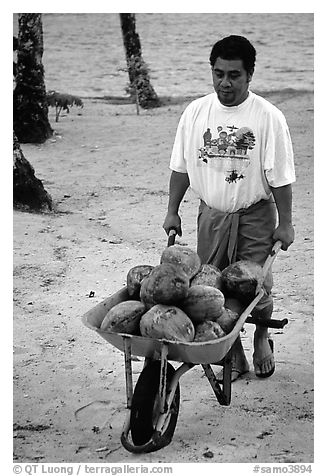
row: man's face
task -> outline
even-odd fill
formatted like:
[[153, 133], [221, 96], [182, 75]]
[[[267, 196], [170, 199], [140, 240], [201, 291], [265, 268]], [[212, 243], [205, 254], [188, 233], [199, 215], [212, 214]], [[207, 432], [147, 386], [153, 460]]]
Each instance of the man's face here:
[[247, 73], [243, 65], [243, 61], [239, 59], [231, 60], [226, 60], [218, 57], [212, 69], [213, 85], [216, 92], [221, 103], [226, 106], [236, 106], [242, 103], [247, 98], [249, 83], [251, 81], [253, 73]]

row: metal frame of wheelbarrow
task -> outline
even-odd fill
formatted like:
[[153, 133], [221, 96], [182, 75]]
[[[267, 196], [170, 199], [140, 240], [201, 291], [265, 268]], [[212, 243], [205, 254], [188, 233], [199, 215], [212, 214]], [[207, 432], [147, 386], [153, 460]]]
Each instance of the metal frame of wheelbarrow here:
[[[127, 336], [124, 341], [125, 347], [125, 367], [126, 389], [127, 409], [129, 410], [125, 420], [121, 436], [122, 445], [129, 451], [135, 453], [142, 453], [157, 450], [167, 445], [171, 440], [173, 433], [166, 436], [164, 434], [165, 428], [171, 417], [170, 411], [180, 377], [197, 364], [190, 363], [183, 363], [174, 371], [174, 375], [168, 385], [166, 380], [168, 359], [167, 360], [168, 349], [166, 344], [162, 343], [160, 359], [160, 376], [158, 394], [159, 399], [158, 408], [158, 417], [154, 431], [150, 439], [144, 444], [140, 445], [136, 445], [130, 441], [129, 435], [131, 430], [131, 415], [133, 400], [133, 392], [132, 371], [130, 347]], [[219, 403], [222, 405], [229, 405], [231, 400], [231, 349], [225, 357], [223, 364], [223, 382], [222, 386], [218, 383], [210, 364], [201, 364]], [[144, 369], [147, 365], [151, 365], [150, 359], [145, 359]]]
[[[160, 375], [158, 393], [158, 398], [159, 402], [157, 410], [159, 414], [157, 420], [152, 436], [145, 444], [136, 445], [130, 440], [131, 424], [131, 414], [133, 403], [132, 359], [130, 341], [130, 337], [124, 335], [125, 374], [126, 384], [126, 396], [128, 413], [125, 420], [121, 436], [122, 445], [129, 451], [135, 453], [140, 453], [154, 451], [159, 449], [169, 444], [172, 438], [174, 430], [169, 434], [165, 436], [165, 429], [171, 417], [170, 412], [176, 390], [182, 375], [198, 364], [190, 363], [182, 363], [175, 371], [173, 376], [168, 385], [166, 377], [167, 373], [168, 355], [168, 345], [162, 340], [161, 351], [157, 356], [160, 362]], [[205, 374], [220, 405], [225, 406], [229, 406], [231, 402], [231, 389], [232, 359], [233, 347], [232, 346], [221, 362], [213, 363], [223, 367], [223, 382], [219, 383], [210, 364], [201, 364]], [[259, 320], [249, 317], [244, 322], [272, 328], [282, 328], [288, 323], [287, 319], [279, 320]], [[244, 312], [249, 314], [263, 296], [264, 292], [262, 289]], [[143, 371], [147, 365], [151, 365], [152, 359], [145, 358]]]
[[[177, 421], [179, 406], [179, 380], [181, 376], [196, 365], [201, 365], [219, 403], [225, 406], [231, 405], [231, 382], [233, 345], [245, 323], [251, 323], [270, 328], [282, 328], [288, 323], [287, 319], [279, 320], [272, 320], [254, 319], [250, 314], [265, 293], [262, 283], [259, 284], [255, 298], [243, 312], [239, 318], [230, 334], [214, 341], [185, 343], [154, 339], [126, 334], [103, 331], [100, 328], [102, 320], [109, 309], [120, 302], [129, 299], [128, 290], [124, 288], [97, 305], [83, 316], [83, 321], [85, 325], [98, 333], [106, 340], [117, 348], [124, 352], [127, 408], [127, 413], [121, 436], [122, 445], [130, 452], [139, 453], [155, 451], [169, 444], [173, 436]], [[145, 357], [144, 367], [133, 390], [132, 374], [132, 355]], [[272, 264], [281, 246], [281, 242], [276, 242], [263, 267], [264, 277]], [[143, 438], [142, 412], [146, 415], [147, 419], [151, 418], [154, 411], [154, 424], [147, 427], [148, 436]], [[212, 363], [223, 367], [223, 382], [219, 383], [211, 367]], [[182, 363], [178, 368], [174, 369], [169, 360]], [[152, 406], [148, 408], [142, 408], [143, 402]], [[141, 434], [140, 443], [135, 441]], [[133, 430], [137, 437], [132, 436]]]

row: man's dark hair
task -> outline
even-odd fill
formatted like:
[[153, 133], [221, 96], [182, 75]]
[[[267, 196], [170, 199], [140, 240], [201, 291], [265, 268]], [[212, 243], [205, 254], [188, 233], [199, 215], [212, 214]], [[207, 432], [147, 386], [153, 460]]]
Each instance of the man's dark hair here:
[[215, 43], [211, 51], [210, 58], [209, 58], [211, 66], [215, 66], [214, 65], [218, 57], [227, 60], [232, 60], [239, 59], [243, 61], [243, 65], [245, 69], [248, 73], [253, 73], [256, 57], [256, 51], [252, 44], [244, 37], [235, 35], [231, 35], [222, 39]]

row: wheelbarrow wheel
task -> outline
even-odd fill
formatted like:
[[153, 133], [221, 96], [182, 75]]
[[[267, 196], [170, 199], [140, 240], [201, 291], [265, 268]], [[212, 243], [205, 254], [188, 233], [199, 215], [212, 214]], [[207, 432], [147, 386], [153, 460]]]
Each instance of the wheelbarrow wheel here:
[[[160, 361], [152, 361], [145, 366], [139, 377], [134, 390], [131, 407], [130, 426], [131, 435], [133, 443], [137, 446], [147, 444], [153, 437], [153, 441], [147, 447], [146, 452], [155, 451], [168, 445], [173, 437], [178, 417], [180, 400], [180, 388], [178, 382], [172, 403], [170, 407], [169, 414], [167, 418], [161, 434], [156, 433], [156, 424], [160, 415], [159, 402]], [[167, 362], [167, 371], [166, 384], [168, 388], [175, 371], [173, 366]]]

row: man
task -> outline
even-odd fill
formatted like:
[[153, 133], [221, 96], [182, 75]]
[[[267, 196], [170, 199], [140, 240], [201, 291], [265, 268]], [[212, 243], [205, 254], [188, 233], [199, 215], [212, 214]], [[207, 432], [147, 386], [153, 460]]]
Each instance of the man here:
[[[295, 180], [293, 152], [289, 131], [284, 115], [272, 104], [249, 90], [255, 66], [256, 52], [252, 44], [244, 37], [233, 35], [219, 41], [213, 46], [210, 57], [214, 92], [192, 102], [185, 110], [179, 122], [170, 162], [171, 174], [169, 188], [168, 210], [163, 226], [167, 233], [173, 227], [181, 237], [182, 231], [179, 206], [189, 186], [200, 198], [198, 220], [197, 251], [203, 263], [211, 263], [222, 269], [232, 262], [242, 259], [248, 259], [263, 264], [276, 240], [282, 241], [282, 250], [287, 250], [294, 239], [294, 230], [292, 224], [292, 184]], [[261, 378], [269, 377], [275, 369], [272, 341], [268, 337], [268, 329], [257, 325], [255, 330], [253, 362], [256, 375]], [[271, 293], [272, 277], [271, 271], [264, 282], [267, 293], [252, 312], [252, 316], [270, 319], [273, 309]], [[233, 359], [232, 382], [249, 370], [249, 366], [239, 337], [233, 348]], [[209, 141], [203, 147], [203, 137], [207, 130], [214, 131]]]

